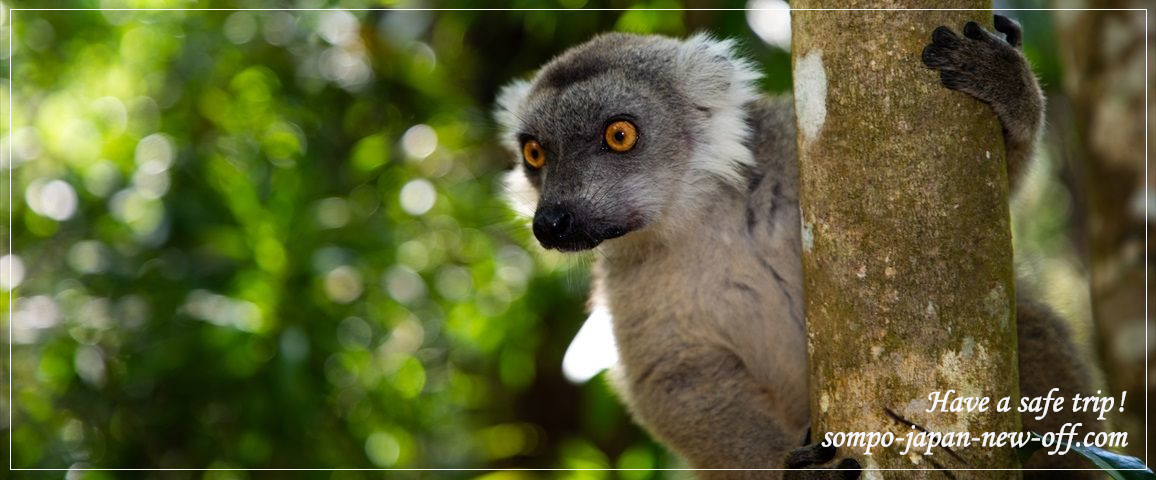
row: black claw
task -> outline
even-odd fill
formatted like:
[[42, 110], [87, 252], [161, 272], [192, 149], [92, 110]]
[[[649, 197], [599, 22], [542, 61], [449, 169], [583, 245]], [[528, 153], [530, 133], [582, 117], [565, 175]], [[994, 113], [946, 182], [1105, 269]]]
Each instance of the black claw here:
[[928, 45], [922, 52], [921, 59], [925, 66], [929, 68], [940, 68], [949, 66], [950, 62], [943, 53], [942, 49], [933, 44], [934, 45]]
[[981, 40], [985, 38], [985, 33], [983, 29], [977, 23], [973, 21], [968, 21], [963, 30], [964, 35], [972, 39], [977, 40]]
[[836, 453], [837, 453], [837, 449], [833, 446], [824, 446], [820, 444], [816, 450], [818, 461], [815, 463], [824, 463], [833, 459]]
[[1022, 44], [1022, 27], [1017, 21], [1005, 16], [996, 14], [994, 17], [994, 26], [997, 31], [1005, 34], [1007, 42], [1014, 47], [1020, 47]]
[[957, 44], [959, 41], [959, 37], [949, 28], [944, 26], [940, 26], [932, 31], [932, 39], [933, 43], [944, 46], [949, 46]]
[[943, 85], [947, 88], [954, 90], [958, 90], [961, 86], [957, 75], [952, 72], [940, 70], [940, 80]]
[[946, 70], [940, 70], [940, 81], [947, 89], [969, 93], [969, 79], [966, 73]]
[[861, 474], [861, 465], [855, 460], [851, 458], [846, 458], [839, 462], [835, 468], [842, 470], [843, 478], [849, 480], [851, 480], [859, 478]]
[[858, 461], [852, 458], [845, 458], [837, 464], [837, 468], [842, 469], [861, 469], [861, 466]]
[[836, 452], [836, 448], [832, 446], [824, 446], [820, 444], [813, 444], [795, 450], [789, 453], [785, 461], [787, 468], [797, 469], [829, 462], [834, 456]]

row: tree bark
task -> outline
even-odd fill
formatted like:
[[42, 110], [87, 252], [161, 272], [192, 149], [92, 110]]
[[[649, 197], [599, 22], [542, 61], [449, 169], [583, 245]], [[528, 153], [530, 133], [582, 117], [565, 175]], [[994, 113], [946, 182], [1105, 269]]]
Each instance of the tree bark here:
[[[893, 432], [898, 438], [923, 429], [932, 432], [1019, 432], [1019, 414], [995, 412], [995, 403], [1005, 395], [1018, 402], [1014, 281], [1006, 173], [1001, 130], [994, 113], [979, 101], [941, 86], [937, 73], [922, 66], [920, 55], [934, 28], [943, 24], [957, 32], [971, 19], [992, 30], [991, 11], [796, 11], [792, 13], [794, 83], [798, 121], [807, 327], [809, 341], [812, 430], [820, 440], [825, 432]], [[840, 456], [855, 456], [865, 468], [1017, 468], [1014, 449], [932, 449], [933, 455], [900, 455], [904, 441], [866, 456], [861, 449], [840, 449]], [[930, 392], [951, 390], [957, 395], [992, 398], [988, 412], [928, 413]], [[852, 1], [839, 7], [866, 8], [916, 8], [915, 2]], [[990, 0], [954, 0], [935, 5], [939, 8], [991, 8]], [[796, 0], [794, 8], [822, 7], [817, 0]], [[888, 472], [887, 477], [923, 477], [917, 472]], [[984, 477], [1015, 476], [1017, 472], [985, 472]]]

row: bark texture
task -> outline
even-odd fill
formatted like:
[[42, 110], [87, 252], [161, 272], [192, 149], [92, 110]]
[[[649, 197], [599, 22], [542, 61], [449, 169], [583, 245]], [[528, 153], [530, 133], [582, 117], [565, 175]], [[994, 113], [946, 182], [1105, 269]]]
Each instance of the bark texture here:
[[[966, 95], [943, 88], [936, 72], [923, 67], [919, 57], [934, 28], [942, 24], [958, 32], [971, 19], [991, 30], [991, 11], [794, 11], [792, 24], [796, 106], [798, 116], [806, 308], [810, 362], [812, 428], [818, 439], [826, 432], [892, 431], [898, 437], [922, 429], [934, 432], [999, 432], [1020, 430], [1018, 413], [995, 413], [994, 402], [1007, 395], [1018, 401], [1014, 277], [1012, 261], [1007, 178], [1000, 125], [988, 107]], [[856, 457], [865, 468], [1017, 468], [1013, 449], [932, 449], [933, 455], [900, 455], [904, 442], [866, 456], [859, 449], [842, 449], [839, 454]], [[961, 396], [992, 397], [989, 412], [927, 413], [929, 392], [953, 389]], [[917, 8], [914, 2], [851, 2], [838, 7]], [[936, 8], [991, 8], [990, 1], [954, 0], [936, 4]], [[886, 478], [923, 478], [923, 473], [887, 472]], [[1015, 477], [1017, 472], [977, 472], [985, 478]], [[816, 0], [793, 1], [794, 8], [822, 8]]]

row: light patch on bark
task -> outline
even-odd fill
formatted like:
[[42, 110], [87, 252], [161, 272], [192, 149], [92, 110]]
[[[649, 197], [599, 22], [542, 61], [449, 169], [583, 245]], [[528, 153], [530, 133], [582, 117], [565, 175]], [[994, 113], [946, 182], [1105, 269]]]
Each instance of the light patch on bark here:
[[798, 122], [805, 143], [809, 143], [817, 137], [825, 122], [827, 113], [827, 79], [820, 49], [806, 53], [795, 65], [794, 92]]
[[974, 338], [970, 337], [965, 337], [962, 345], [961, 352], [962, 357], [966, 359], [971, 357], [974, 352], [976, 344]]
[[903, 412], [905, 418], [921, 418], [925, 415], [927, 410], [930, 406], [930, 403], [925, 395], [924, 397], [914, 398], [905, 405]]
[[802, 241], [803, 251], [810, 252], [814, 244], [813, 227], [811, 223], [804, 221], [802, 225]]
[[1009, 303], [1008, 295], [1002, 284], [998, 284], [990, 290], [984, 300], [983, 310], [988, 313], [989, 318], [994, 318], [999, 317], [1001, 329], [1007, 330], [1009, 322], [1009, 316], [1005, 306]]
[[[971, 336], [964, 338], [959, 351], [949, 351], [942, 354], [937, 365], [936, 370], [945, 385], [949, 385], [956, 390], [955, 395], [963, 397], [980, 397], [985, 396], [984, 384], [976, 379], [969, 371], [972, 365], [988, 365], [991, 360], [985, 347], [975, 341]], [[963, 414], [954, 415], [955, 422], [950, 425], [936, 425], [932, 430], [949, 431], [969, 431], [971, 415]], [[931, 418], [938, 420], [946, 420], [948, 416], [940, 413]], [[941, 393], [946, 394], [945, 388]]]
[[884, 478], [880, 470], [880, 465], [871, 457], [864, 457], [863, 468], [863, 478], [867, 480], [881, 480]]
[[922, 462], [922, 455], [912, 451], [906, 455], [913, 465], [920, 465]]
[[820, 407], [822, 412], [825, 413], [828, 411], [830, 403], [830, 398], [827, 393], [823, 393], [820, 400]]

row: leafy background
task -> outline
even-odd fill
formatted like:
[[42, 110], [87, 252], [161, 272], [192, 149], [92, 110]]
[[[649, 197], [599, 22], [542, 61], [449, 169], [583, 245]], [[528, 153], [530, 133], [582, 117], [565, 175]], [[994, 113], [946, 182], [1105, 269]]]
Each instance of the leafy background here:
[[[82, 1], [71, 4], [13, 2], [5, 6], [3, 38], [14, 32], [15, 56], [4, 53], [4, 106], [12, 102], [12, 117], [3, 114], [4, 169], [11, 172], [11, 255], [0, 262], [22, 274], [5, 282], [0, 305], [7, 331], [9, 299], [14, 299], [12, 349], [13, 424], [5, 424], [15, 467], [231, 468], [482, 467], [646, 468], [678, 465], [632, 423], [601, 377], [575, 386], [561, 376], [561, 357], [583, 320], [589, 258], [544, 255], [503, 202], [499, 177], [512, 163], [496, 144], [490, 113], [495, 93], [506, 82], [526, 75], [564, 49], [607, 29], [680, 35], [703, 29], [737, 39], [768, 73], [762, 85], [769, 94], [790, 89], [789, 54], [752, 34], [747, 12], [539, 11], [7, 11], [8, 7], [231, 7], [216, 3]], [[1045, 176], [1026, 203], [1037, 219], [1020, 237], [1047, 255], [1067, 248], [1051, 240], [1065, 228], [1062, 196]], [[1046, 84], [1057, 85], [1058, 68], [1047, 14], [1022, 12], [1030, 55]], [[622, 1], [560, 0], [542, 7], [631, 7]], [[562, 476], [649, 478], [656, 472], [563, 472]], [[205, 477], [247, 478], [250, 472], [204, 472]], [[680, 7], [677, 1], [653, 0], [633, 7]], [[517, 479], [530, 473], [457, 473]], [[379, 7], [377, 3], [356, 0], [341, 7]], [[747, 3], [731, 0], [711, 7], [742, 8]], [[297, 7], [328, 7], [320, 0], [291, 4]], [[450, 1], [438, 7], [473, 7], [469, 1]], [[359, 478], [362, 472], [338, 472], [332, 476]]]

